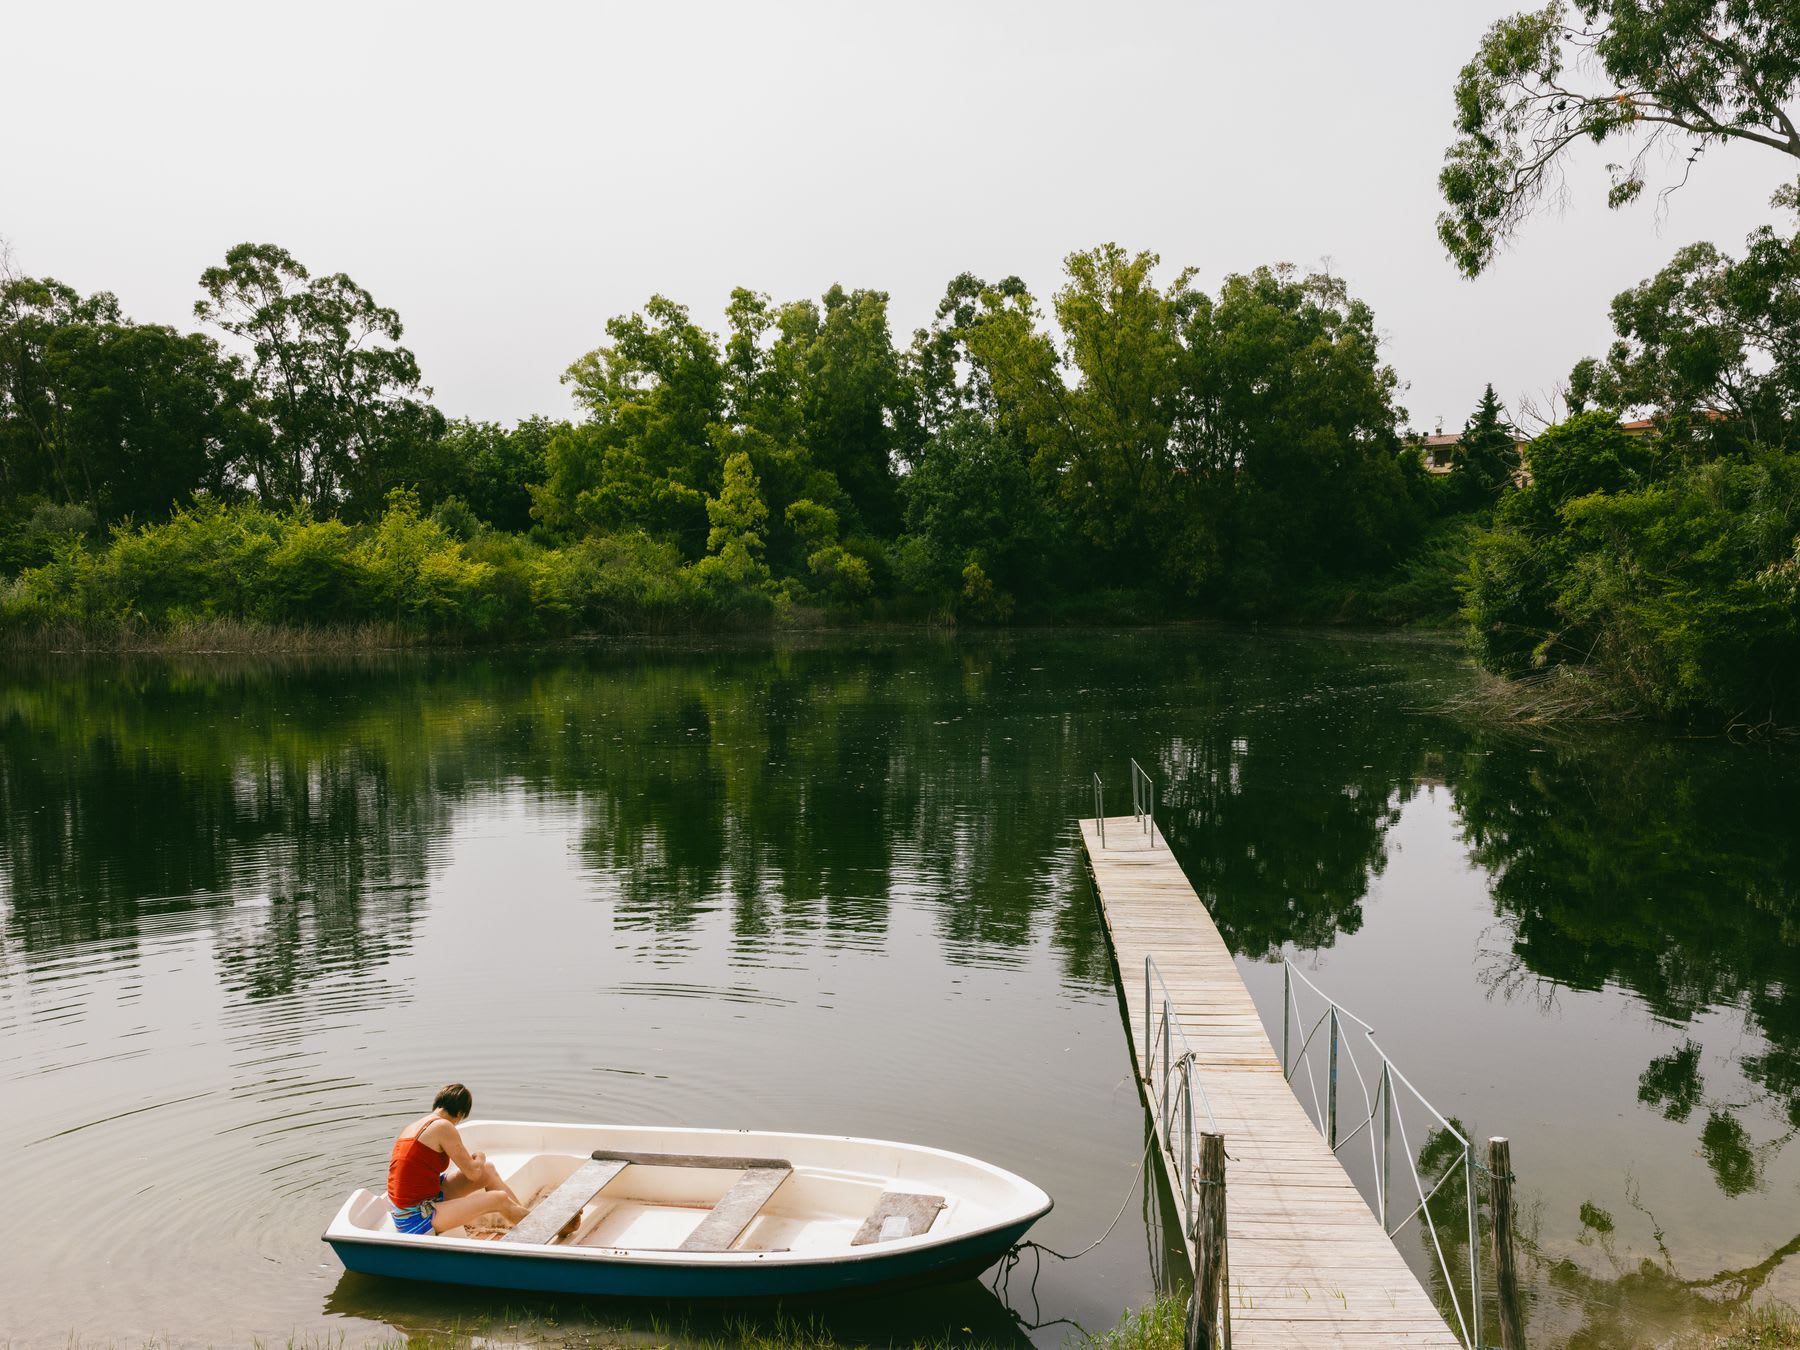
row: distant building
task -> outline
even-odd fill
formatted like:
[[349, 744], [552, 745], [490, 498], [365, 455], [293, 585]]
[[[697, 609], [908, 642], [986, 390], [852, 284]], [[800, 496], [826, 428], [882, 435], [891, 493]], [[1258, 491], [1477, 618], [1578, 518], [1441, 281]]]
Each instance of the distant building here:
[[1426, 472], [1436, 475], [1445, 475], [1451, 473], [1453, 466], [1453, 452], [1460, 443], [1460, 433], [1439, 433], [1425, 436], [1420, 442]]
[[[1461, 433], [1447, 433], [1439, 432], [1418, 439], [1417, 443], [1421, 449], [1423, 465], [1427, 473], [1438, 476], [1448, 475], [1454, 469], [1454, 452], [1461, 443]], [[1515, 439], [1514, 446], [1523, 464], [1528, 439]]]

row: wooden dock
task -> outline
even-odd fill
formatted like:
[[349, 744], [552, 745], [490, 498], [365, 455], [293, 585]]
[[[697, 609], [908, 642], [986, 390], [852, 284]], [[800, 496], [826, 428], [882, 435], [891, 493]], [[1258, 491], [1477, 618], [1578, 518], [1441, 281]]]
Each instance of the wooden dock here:
[[1295, 1097], [1256, 1008], [1208, 911], [1159, 834], [1127, 815], [1104, 821], [1105, 848], [1095, 819], [1081, 820], [1080, 827], [1129, 1014], [1127, 1019], [1140, 1081], [1149, 1071], [1145, 1038], [1145, 957], [1153, 957], [1168, 991], [1174, 1016], [1196, 1057], [1196, 1073], [1226, 1147], [1226, 1223], [1231, 1335], [1234, 1348], [1422, 1346], [1453, 1350], [1461, 1345]]

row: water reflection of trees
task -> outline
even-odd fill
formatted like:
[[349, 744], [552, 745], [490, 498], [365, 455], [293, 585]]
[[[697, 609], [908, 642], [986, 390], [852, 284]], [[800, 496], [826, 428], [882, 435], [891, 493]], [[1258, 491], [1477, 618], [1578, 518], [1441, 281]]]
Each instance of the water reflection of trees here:
[[1734, 1004], [1764, 1039], [1740, 1063], [1765, 1100], [1747, 1105], [1707, 1086], [1701, 1056], [1678, 1050], [1644, 1068], [1643, 1105], [1694, 1125], [1697, 1143], [1727, 1190], [1752, 1188], [1772, 1142], [1749, 1114], [1765, 1107], [1784, 1130], [1800, 1129], [1800, 845], [1791, 829], [1792, 762], [1638, 736], [1541, 744], [1497, 736], [1413, 711], [1449, 664], [1433, 647], [1182, 634], [950, 642], [896, 641], [425, 657], [350, 667], [67, 666], [10, 675], [0, 685], [0, 865], [10, 900], [0, 925], [26, 956], [77, 943], [128, 948], [155, 916], [213, 907], [239, 916], [217, 931], [222, 977], [248, 997], [280, 994], [332, 969], [366, 969], [406, 946], [457, 806], [479, 794], [507, 793], [576, 813], [579, 859], [606, 883], [618, 924], [676, 943], [706, 915], [724, 914], [740, 959], [795, 936], [848, 945], [884, 940], [899, 905], [925, 915], [949, 960], [1001, 960], [1045, 934], [1071, 982], [1104, 988], [1110, 976], [1099, 926], [1076, 868], [1071, 829], [1094, 767], [1108, 770], [1111, 810], [1125, 810], [1124, 758], [1134, 754], [1163, 782], [1163, 827], [1234, 949], [1258, 956], [1355, 932], [1399, 809], [1423, 781], [1449, 785], [1474, 858], [1489, 871], [1504, 936], [1494, 979], [1587, 989], [1621, 984], [1672, 1023]]
[[1195, 730], [1172, 740], [1151, 771], [1164, 781], [1168, 835], [1191, 880], [1209, 906], [1229, 947], [1241, 954], [1272, 959], [1284, 945], [1319, 949], [1360, 928], [1369, 881], [1387, 865], [1386, 835], [1420, 775], [1430, 724], [1401, 714], [1399, 685], [1442, 658], [1429, 650], [1415, 654], [1406, 666], [1392, 663], [1409, 655], [1404, 648], [1374, 663], [1367, 648], [1312, 643], [1282, 650], [1279, 661], [1213, 671]]
[[171, 672], [102, 671], [84, 666], [60, 668], [54, 679], [15, 684], [0, 692], [0, 836], [14, 939], [28, 955], [74, 946], [135, 947], [145, 926], [198, 911], [253, 912], [255, 921], [217, 926], [216, 946], [225, 985], [253, 999], [284, 993], [323, 971], [378, 963], [407, 944], [413, 907], [422, 895], [433, 840], [446, 818], [441, 794], [418, 791], [409, 766], [395, 762], [377, 745], [318, 737], [312, 690], [304, 680], [283, 680], [279, 693], [263, 682]]
[[[1737, 1061], [1759, 1099], [1726, 1101], [1707, 1091], [1699, 1046], [1690, 1041], [1647, 1065], [1640, 1079], [1638, 1101], [1674, 1121], [1699, 1120], [1697, 1143], [1722, 1190], [1734, 1196], [1757, 1187], [1766, 1157], [1800, 1126], [1800, 866], [1800, 843], [1793, 830], [1795, 768], [1788, 758], [1632, 736], [1534, 744], [1506, 738], [1479, 740], [1454, 759], [1453, 786], [1473, 857], [1490, 872], [1494, 906], [1503, 923], [1506, 951], [1487, 977], [1503, 987], [1525, 980], [1584, 990], [1615, 984], [1631, 990], [1658, 1017], [1679, 1026], [1710, 1009], [1733, 1006], [1767, 1043]], [[1744, 1122], [1759, 1113], [1780, 1123], [1781, 1133], [1758, 1143]]]
[[1103, 982], [1103, 945], [1070, 866], [1068, 788], [1094, 759], [1082, 732], [1060, 723], [1024, 727], [1011, 688], [1028, 658], [997, 642], [972, 653], [952, 647], [768, 648], [409, 659], [369, 668], [242, 670], [156, 666], [124, 672], [77, 666], [13, 677], [0, 687], [0, 861], [11, 903], [2, 921], [27, 956], [74, 944], [135, 944], [151, 914], [216, 909], [237, 918], [216, 931], [222, 977], [249, 998], [285, 993], [328, 969], [367, 969], [405, 946], [456, 806], [474, 794], [507, 792], [577, 810], [580, 859], [607, 879], [618, 923], [670, 937], [723, 910], [741, 954], [784, 934], [814, 934], [834, 943], [880, 940], [895, 902], [923, 910], [951, 959], [993, 959], [1045, 930], [1074, 980]]

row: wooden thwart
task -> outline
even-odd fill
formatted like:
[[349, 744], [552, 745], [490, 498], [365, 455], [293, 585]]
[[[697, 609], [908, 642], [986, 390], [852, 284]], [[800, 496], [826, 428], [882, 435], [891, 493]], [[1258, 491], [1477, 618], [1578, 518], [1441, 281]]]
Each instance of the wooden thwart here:
[[711, 1155], [696, 1155], [595, 1150], [590, 1158], [502, 1238], [506, 1242], [548, 1244], [572, 1227], [584, 1207], [627, 1167], [633, 1165], [741, 1171], [742, 1177], [731, 1187], [677, 1250], [690, 1251], [727, 1251], [794, 1170], [787, 1160]]
[[591, 1156], [597, 1160], [613, 1160], [638, 1165], [721, 1170], [766, 1169], [792, 1169], [788, 1160], [720, 1155], [701, 1155], [595, 1150]]
[[530, 1211], [526, 1217], [501, 1239], [506, 1242], [537, 1244], [547, 1244], [576, 1219], [583, 1207], [628, 1165], [626, 1160], [597, 1158], [583, 1164], [553, 1192]]
[[772, 1166], [747, 1168], [736, 1184], [717, 1202], [712, 1210], [676, 1250], [691, 1252], [726, 1252], [754, 1219], [780, 1186], [792, 1175], [793, 1168], [784, 1162]]
[[882, 1193], [873, 1209], [850, 1242], [852, 1246], [868, 1245], [882, 1240], [882, 1231], [888, 1219], [899, 1218], [906, 1222], [905, 1236], [917, 1236], [927, 1232], [946, 1203], [944, 1196], [889, 1191]]

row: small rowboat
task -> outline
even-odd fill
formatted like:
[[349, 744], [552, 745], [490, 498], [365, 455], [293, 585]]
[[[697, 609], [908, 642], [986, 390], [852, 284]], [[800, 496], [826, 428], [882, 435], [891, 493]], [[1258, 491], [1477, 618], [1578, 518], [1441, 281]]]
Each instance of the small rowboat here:
[[484, 1121], [459, 1126], [466, 1145], [485, 1154], [531, 1211], [517, 1226], [499, 1233], [458, 1228], [440, 1235], [412, 1236], [395, 1231], [384, 1192], [359, 1189], [348, 1198], [322, 1236], [350, 1271], [467, 1286], [590, 1295], [683, 1298], [794, 1296], [971, 1277], [1002, 1257], [1051, 1206], [1049, 1195], [1022, 1178], [973, 1158], [927, 1147], [857, 1138], [763, 1132]]

